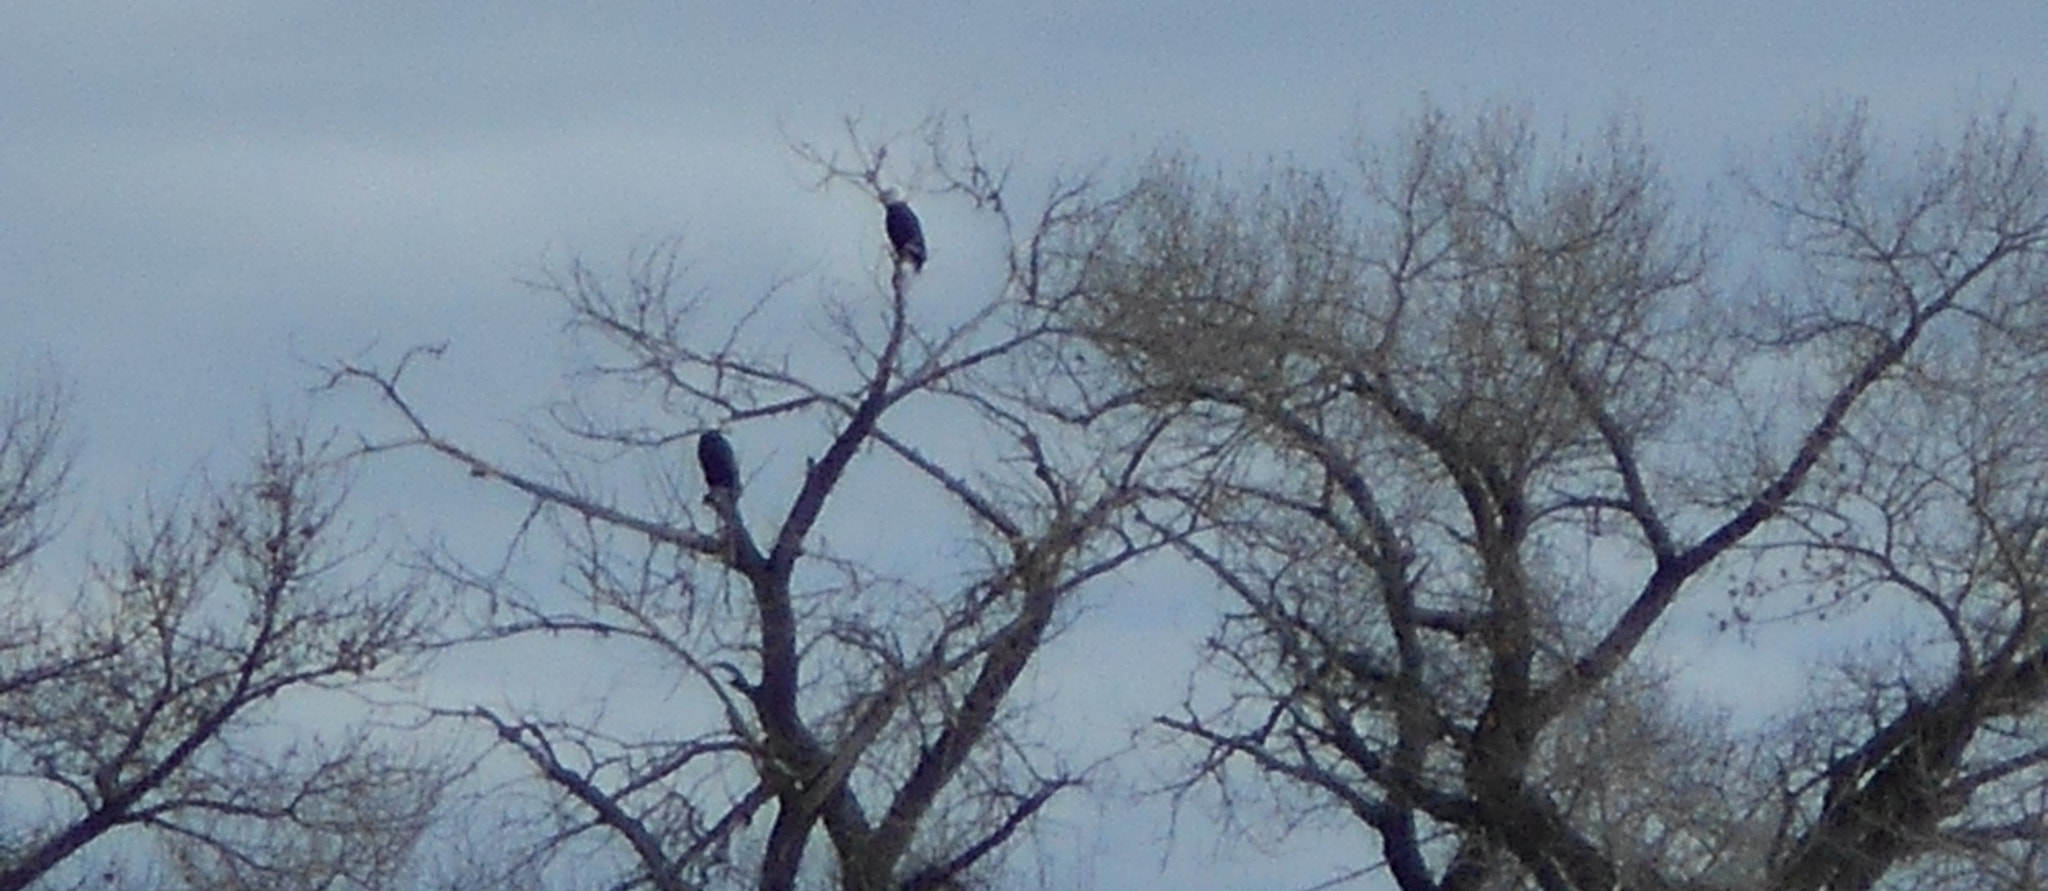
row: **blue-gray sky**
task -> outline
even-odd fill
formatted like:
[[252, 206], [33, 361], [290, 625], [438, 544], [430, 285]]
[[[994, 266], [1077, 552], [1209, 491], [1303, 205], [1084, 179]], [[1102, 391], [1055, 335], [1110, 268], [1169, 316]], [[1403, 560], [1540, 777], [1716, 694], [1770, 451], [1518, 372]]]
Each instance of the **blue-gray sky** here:
[[793, 4], [487, 4], [144, 2], [11, 4], [0, 13], [0, 360], [52, 357], [77, 381], [91, 465], [132, 466], [136, 449], [179, 463], [249, 415], [249, 406], [300, 384], [289, 354], [436, 338], [480, 345], [498, 337], [545, 337], [549, 319], [511, 283], [565, 250], [605, 257], [674, 232], [743, 281], [811, 271], [857, 279], [870, 207], [806, 192], [785, 140], [833, 137], [844, 114], [905, 128], [933, 109], [971, 113], [992, 143], [1039, 171], [1129, 159], [1169, 140], [1224, 161], [1280, 155], [1325, 162], [1358, 130], [1386, 132], [1426, 96], [1455, 108], [1497, 100], [1526, 103], [1545, 126], [1590, 126], [1616, 107], [1635, 109], [1681, 179], [1714, 173], [1738, 150], [1781, 136], [1807, 107], [1844, 96], [1867, 97], [1879, 117], [1913, 125], [1973, 94], [2018, 90], [2023, 107], [2041, 107], [2048, 8], [2036, 3], [1571, 3], [1009, 4], [883, 4], [844, 9]]
[[[1130, 161], [1167, 142], [1227, 163], [1277, 156], [1327, 163], [1358, 133], [1386, 133], [1426, 97], [1457, 110], [1499, 100], [1525, 104], [1544, 128], [1591, 127], [1616, 108], [1633, 109], [1679, 181], [1698, 182], [1787, 133], [1807, 108], [1846, 97], [1866, 97], [1875, 116], [1912, 132], [1974, 96], [2013, 94], [2023, 111], [2048, 111], [2048, 5], [2037, 1], [1931, 3], [1896, 0], [1674, 2], [910, 3], [452, 3], [133, 0], [129, 2], [10, 2], [0, 6], [0, 374], [49, 363], [74, 383], [86, 522], [145, 485], [248, 437], [268, 405], [290, 410], [311, 378], [303, 360], [444, 339], [454, 346], [440, 404], [470, 422], [515, 417], [544, 400], [559, 365], [553, 309], [514, 284], [550, 259], [581, 253], [606, 261], [654, 238], [683, 234], [711, 280], [753, 290], [782, 277], [864, 282], [878, 232], [872, 205], [853, 196], [811, 193], [785, 145], [790, 137], [830, 140], [847, 114], [887, 127], [909, 127], [932, 110], [971, 114], [986, 141], [1035, 173]], [[1258, 851], [1216, 868], [1206, 847], [1176, 855], [1173, 884], [1195, 889], [1307, 887], [1324, 865], [1298, 860], [1285, 881], [1267, 882]], [[1103, 852], [1101, 887], [1128, 887], [1160, 867], [1157, 850]]]

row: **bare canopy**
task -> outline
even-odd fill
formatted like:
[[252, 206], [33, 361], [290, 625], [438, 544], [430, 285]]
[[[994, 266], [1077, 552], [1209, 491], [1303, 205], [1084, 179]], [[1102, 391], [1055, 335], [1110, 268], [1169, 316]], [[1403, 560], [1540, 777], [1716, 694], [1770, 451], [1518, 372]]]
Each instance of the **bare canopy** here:
[[[1089, 271], [1067, 318], [1102, 350], [1097, 402], [1144, 405], [1171, 436], [1215, 450], [1213, 458], [1146, 481], [1157, 502], [1202, 518], [1179, 546], [1234, 602], [1210, 639], [1219, 673], [1158, 724], [1194, 746], [1184, 790], [1212, 781], [1241, 809], [1253, 787], [1345, 815], [1376, 842], [1383, 869], [1403, 891], [1493, 888], [1864, 890], [1878, 887], [2039, 889], [2048, 879], [2048, 624], [2048, 195], [2048, 166], [2034, 121], [1994, 108], [1904, 160], [1853, 113], [1822, 121], [1782, 174], [1753, 177], [1753, 192], [1782, 225], [1782, 246], [1761, 268], [1793, 271], [1760, 294], [1734, 289], [1755, 277], [1718, 264], [1754, 256], [1738, 245], [1714, 251], [1678, 214], [1652, 154], [1624, 123], [1590, 143], [1547, 148], [1519, 114], [1496, 111], [1464, 124], [1433, 110], [1348, 174], [1279, 169], [1241, 189], [1180, 157], [1158, 161], [1077, 246]], [[1658, 634], [1717, 615], [1731, 628], [1789, 621], [1856, 634], [1861, 616], [1898, 615], [1779, 715], [1750, 730], [1687, 712], [1684, 690], [1654, 651]]]

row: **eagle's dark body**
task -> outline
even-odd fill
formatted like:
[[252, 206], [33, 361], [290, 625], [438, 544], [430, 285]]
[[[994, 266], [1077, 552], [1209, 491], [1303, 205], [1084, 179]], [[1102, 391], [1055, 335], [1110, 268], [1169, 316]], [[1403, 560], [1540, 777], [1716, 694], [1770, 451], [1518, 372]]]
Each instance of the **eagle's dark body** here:
[[738, 485], [738, 469], [734, 451], [729, 441], [718, 430], [708, 430], [700, 436], [697, 446], [697, 458], [707, 488], [714, 492], [735, 492]]
[[909, 262], [915, 271], [921, 271], [927, 257], [927, 250], [919, 219], [905, 202], [891, 199], [885, 202], [885, 229], [898, 263]]

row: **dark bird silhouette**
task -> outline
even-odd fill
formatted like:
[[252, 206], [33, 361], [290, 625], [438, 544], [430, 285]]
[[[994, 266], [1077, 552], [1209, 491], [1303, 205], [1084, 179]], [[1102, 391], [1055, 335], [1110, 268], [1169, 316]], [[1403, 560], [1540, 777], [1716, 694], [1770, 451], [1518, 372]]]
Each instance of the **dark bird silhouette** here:
[[927, 257], [927, 250], [919, 219], [906, 203], [899, 199], [894, 191], [884, 191], [882, 195], [885, 212], [885, 229], [898, 263], [909, 262], [915, 271], [921, 271]]
[[706, 485], [713, 495], [723, 492], [736, 493], [738, 486], [738, 470], [734, 449], [720, 431], [714, 429], [701, 433], [697, 446], [697, 459]]

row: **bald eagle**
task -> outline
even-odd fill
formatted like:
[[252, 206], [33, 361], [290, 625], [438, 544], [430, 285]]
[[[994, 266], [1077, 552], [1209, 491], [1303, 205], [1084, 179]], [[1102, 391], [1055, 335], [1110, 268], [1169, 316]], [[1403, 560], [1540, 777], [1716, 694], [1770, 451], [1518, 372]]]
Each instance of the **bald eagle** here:
[[715, 496], [722, 492], [729, 496], [736, 493], [738, 482], [738, 470], [734, 450], [729, 442], [720, 431], [714, 429], [701, 433], [697, 446], [697, 458], [705, 483], [711, 494]]
[[894, 191], [884, 191], [882, 195], [885, 212], [885, 228], [898, 264], [909, 262], [916, 271], [921, 271], [927, 257], [927, 251], [919, 219], [906, 203], [898, 198]]

